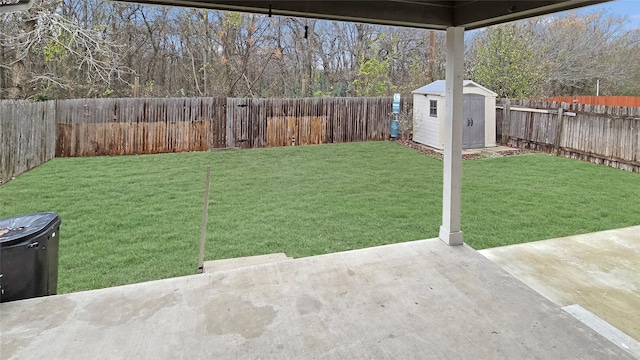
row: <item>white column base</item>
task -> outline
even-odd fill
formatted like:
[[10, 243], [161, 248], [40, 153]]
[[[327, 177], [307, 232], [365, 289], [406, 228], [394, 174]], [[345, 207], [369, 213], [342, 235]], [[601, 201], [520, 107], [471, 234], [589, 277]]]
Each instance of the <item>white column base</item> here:
[[443, 241], [445, 243], [450, 246], [458, 246], [463, 244], [463, 235], [462, 231], [452, 232], [442, 226], [440, 228], [439, 235], [439, 239]]

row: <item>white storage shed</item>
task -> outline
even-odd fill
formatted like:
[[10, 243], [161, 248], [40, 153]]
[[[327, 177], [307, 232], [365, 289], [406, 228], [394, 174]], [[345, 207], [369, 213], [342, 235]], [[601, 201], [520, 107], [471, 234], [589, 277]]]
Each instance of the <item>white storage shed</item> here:
[[[496, 93], [470, 80], [463, 80], [463, 149], [491, 147], [496, 146], [495, 113]], [[413, 91], [413, 115], [414, 119], [413, 136], [413, 141], [439, 149], [444, 149], [445, 97], [445, 80], [438, 80]]]

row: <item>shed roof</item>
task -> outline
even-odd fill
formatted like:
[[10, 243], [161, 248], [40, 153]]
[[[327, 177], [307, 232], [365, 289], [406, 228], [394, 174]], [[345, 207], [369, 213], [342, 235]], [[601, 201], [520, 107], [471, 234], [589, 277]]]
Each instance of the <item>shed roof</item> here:
[[[421, 87], [413, 91], [412, 90], [412, 94], [425, 94], [445, 96], [445, 93], [446, 84], [445, 80], [436, 80], [436, 81]], [[480, 89], [486, 96], [491, 96], [496, 97], [498, 94], [477, 83], [471, 80], [463, 80], [463, 88], [475, 87]]]

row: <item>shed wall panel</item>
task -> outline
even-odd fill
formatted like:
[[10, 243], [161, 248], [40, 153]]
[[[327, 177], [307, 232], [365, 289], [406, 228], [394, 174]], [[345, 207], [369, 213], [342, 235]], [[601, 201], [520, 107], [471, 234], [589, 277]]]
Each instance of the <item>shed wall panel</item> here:
[[496, 98], [488, 96], [485, 99], [485, 147], [496, 147]]
[[[432, 147], [441, 148], [440, 141], [440, 124], [441, 122], [439, 117], [436, 118], [429, 116], [429, 100], [437, 100], [437, 97], [431, 96], [425, 96], [421, 94], [414, 94], [414, 124], [413, 141]], [[438, 104], [438, 116], [443, 112], [440, 102]]]

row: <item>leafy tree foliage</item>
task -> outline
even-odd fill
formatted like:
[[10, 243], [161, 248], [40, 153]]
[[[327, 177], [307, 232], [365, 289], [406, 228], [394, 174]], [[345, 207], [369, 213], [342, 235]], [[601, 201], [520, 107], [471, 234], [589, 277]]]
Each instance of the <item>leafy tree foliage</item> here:
[[375, 58], [363, 60], [358, 63], [358, 71], [356, 79], [353, 82], [356, 96], [368, 96], [372, 97], [383, 96], [387, 96], [392, 89], [391, 81], [389, 78], [389, 62], [387, 58], [382, 60]]
[[533, 50], [523, 27], [517, 24], [505, 24], [492, 27], [484, 31], [479, 37], [474, 44], [476, 48], [469, 62], [469, 70], [471, 78], [475, 81], [498, 93], [498, 97], [519, 98], [526, 98], [538, 95], [536, 85], [540, 79], [540, 72], [534, 60]]

